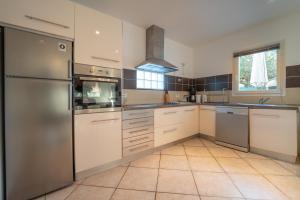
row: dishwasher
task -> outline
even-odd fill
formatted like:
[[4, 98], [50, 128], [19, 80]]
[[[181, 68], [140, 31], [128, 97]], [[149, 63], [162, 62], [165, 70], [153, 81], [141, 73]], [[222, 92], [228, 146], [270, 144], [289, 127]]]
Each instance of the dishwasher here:
[[216, 144], [228, 147], [242, 151], [247, 152], [249, 151], [249, 110], [247, 107], [225, 106], [217, 106], [216, 109]]

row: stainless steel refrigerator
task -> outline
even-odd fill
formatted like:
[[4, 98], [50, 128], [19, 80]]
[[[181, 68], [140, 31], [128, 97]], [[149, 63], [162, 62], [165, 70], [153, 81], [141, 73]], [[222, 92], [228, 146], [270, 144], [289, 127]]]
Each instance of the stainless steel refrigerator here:
[[30, 199], [72, 184], [73, 180], [72, 116], [72, 42], [64, 40], [10, 28], [4, 28], [4, 109], [5, 162], [5, 177], [6, 198], [9, 200], [15, 200]]

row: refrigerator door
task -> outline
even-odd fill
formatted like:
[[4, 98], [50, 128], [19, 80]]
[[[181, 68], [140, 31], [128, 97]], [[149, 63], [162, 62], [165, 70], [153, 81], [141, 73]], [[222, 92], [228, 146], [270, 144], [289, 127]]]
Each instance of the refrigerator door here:
[[37, 34], [19, 30], [10, 28], [5, 28], [5, 74], [10, 76], [33, 77], [43, 78], [50, 79], [56, 79], [71, 80], [72, 66], [72, 42], [64, 40], [49, 37]]
[[6, 118], [5, 127], [6, 183], [6, 196], [8, 200], [18, 200], [29, 199], [63, 187], [73, 182], [72, 124], [71, 98], [71, 82], [22, 78], [9, 78], [5, 77], [5, 120]]

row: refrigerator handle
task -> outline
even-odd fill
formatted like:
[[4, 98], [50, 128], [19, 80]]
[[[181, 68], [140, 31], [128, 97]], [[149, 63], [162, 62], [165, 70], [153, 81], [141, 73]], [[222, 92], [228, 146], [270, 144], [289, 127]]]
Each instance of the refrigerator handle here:
[[68, 110], [71, 110], [72, 102], [72, 85], [70, 82], [68, 85]]
[[72, 61], [70, 60], [68, 60], [68, 78], [72, 78]]

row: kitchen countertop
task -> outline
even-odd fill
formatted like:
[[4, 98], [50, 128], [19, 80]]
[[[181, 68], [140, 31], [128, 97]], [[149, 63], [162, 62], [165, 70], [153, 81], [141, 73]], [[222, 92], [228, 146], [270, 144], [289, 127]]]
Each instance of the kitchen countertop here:
[[178, 102], [180, 103], [162, 104], [164, 103], [158, 104], [138, 104], [122, 106], [124, 111], [129, 110], [149, 109], [162, 108], [174, 107], [187, 106], [202, 105], [221, 106], [228, 106], [243, 107], [247, 107], [250, 109], [274, 109], [293, 110], [299, 110], [300, 106], [300, 105], [294, 105], [274, 104], [258, 104], [238, 103], [233, 103], [213, 102], [209, 102], [201, 104], [196, 103], [184, 102]]

